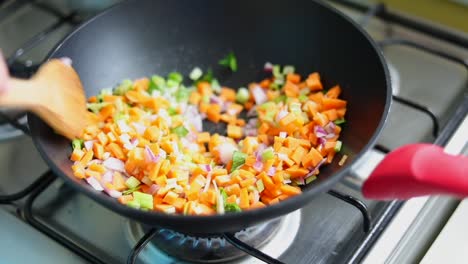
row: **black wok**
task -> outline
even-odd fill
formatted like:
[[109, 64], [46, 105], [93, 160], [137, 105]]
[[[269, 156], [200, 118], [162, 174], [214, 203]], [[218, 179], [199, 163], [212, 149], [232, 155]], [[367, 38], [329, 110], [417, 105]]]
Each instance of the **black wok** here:
[[373, 144], [386, 119], [390, 104], [390, 83], [384, 60], [374, 43], [357, 25], [326, 4], [310, 0], [296, 1], [209, 1], [195, 0], [163, 1], [143, 0], [123, 2], [92, 19], [67, 36], [51, 53], [48, 58], [70, 57], [76, 70], [79, 74], [88, 96], [97, 94], [102, 88], [111, 87], [123, 78], [137, 78], [157, 73], [163, 75], [175, 70], [187, 74], [195, 66], [217, 69], [217, 61], [232, 50], [238, 58], [239, 70], [234, 74], [228, 74], [224, 71], [215, 71], [222, 82], [231, 87], [239, 87], [259, 78], [265, 61], [294, 65], [301, 74], [319, 71], [327, 87], [339, 83], [343, 89], [343, 98], [348, 101], [347, 123], [342, 134], [343, 147], [341, 152], [349, 157], [343, 168], [334, 163], [323, 168], [317, 180], [303, 188], [303, 194], [274, 205], [262, 209], [232, 214], [209, 216], [168, 215], [156, 212], [145, 212], [126, 207], [104, 193], [95, 191], [85, 182], [73, 177], [69, 158], [71, 150], [69, 141], [53, 132], [42, 120], [30, 113], [28, 120], [33, 139], [42, 156], [55, 173], [61, 176], [67, 183], [108, 208], [128, 217], [149, 225], [169, 228], [182, 232], [203, 234], [236, 231], [260, 222], [283, 215], [300, 208], [313, 200], [314, 196], [328, 190], [347, 173], [352, 166]]

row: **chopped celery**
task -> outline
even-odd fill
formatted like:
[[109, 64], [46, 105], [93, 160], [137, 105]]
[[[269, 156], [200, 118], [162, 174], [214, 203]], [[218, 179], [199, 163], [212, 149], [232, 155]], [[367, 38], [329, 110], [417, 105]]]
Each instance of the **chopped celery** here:
[[196, 67], [190, 72], [189, 77], [190, 79], [194, 81], [198, 80], [203, 74], [202, 70], [198, 67]]
[[181, 84], [183, 82], [183, 78], [182, 74], [181, 74], [178, 72], [172, 72], [170, 73], [169, 73], [167, 78], [169, 82], [170, 81], [173, 81], [178, 84]]
[[285, 95], [281, 95], [275, 98], [274, 99], [273, 101], [276, 103], [285, 102], [287, 98]]
[[225, 206], [225, 212], [240, 212], [242, 211], [240, 207], [236, 204], [232, 203], [226, 203]]
[[131, 81], [132, 80], [126, 79], [122, 81], [121, 82], [118, 86], [114, 88], [113, 94], [116, 95], [124, 95], [125, 93], [133, 88], [133, 82]]
[[334, 150], [335, 152], [339, 152], [340, 151], [342, 146], [342, 142], [340, 141], [336, 141], [336, 146], [335, 144]]
[[346, 120], [343, 118], [339, 119], [337, 119], [333, 122], [337, 125], [340, 125], [346, 123]]
[[231, 51], [228, 55], [219, 61], [219, 64], [223, 66], [227, 67], [231, 69], [231, 71], [236, 72], [237, 70], [237, 60], [235, 56], [234, 52]]
[[177, 114], [178, 113], [176, 108], [172, 106], [167, 110], [168, 112], [168, 114], [172, 116]]
[[135, 200], [132, 200], [126, 203], [127, 206], [137, 209], [140, 209], [140, 204], [137, 200], [133, 199]]
[[181, 84], [176, 81], [170, 79], [166, 81], [166, 84], [168, 88], [174, 88], [170, 90], [173, 92], [174, 92], [179, 85], [179, 84]]
[[85, 142], [81, 139], [74, 139], [72, 142], [72, 147], [73, 151], [75, 149], [82, 149], [83, 147], [83, 143]]
[[283, 69], [283, 74], [286, 75], [292, 73], [296, 72], [295, 71], [295, 67], [290, 65], [285, 65]]
[[281, 69], [280, 65], [274, 65], [273, 68], [273, 76], [276, 78], [282, 78]]
[[249, 192], [252, 192], [257, 189], [253, 186], [248, 186], [247, 188]]
[[171, 132], [177, 135], [181, 138], [186, 136], [189, 132], [183, 125], [181, 125], [179, 126], [172, 129], [171, 128]]
[[189, 99], [190, 94], [190, 90], [189, 90], [182, 85], [178, 88], [178, 89], [175, 94], [176, 101], [179, 102], [187, 102]]
[[317, 179], [317, 178], [315, 175], [313, 176], [308, 177], [305, 181], [306, 184], [308, 184], [313, 181]]
[[278, 83], [272, 82], [269, 87], [270, 90], [276, 91], [280, 90], [280, 85]]
[[307, 96], [303, 94], [304, 95], [300, 95], [298, 98], [301, 103], [303, 103], [307, 101], [308, 99], [308, 97]]
[[236, 96], [236, 101], [242, 104], [248, 101], [250, 96], [249, 93], [248, 89], [244, 88], [246, 87], [242, 87], [238, 89]]
[[149, 194], [140, 192], [134, 192], [133, 194], [134, 200], [138, 201], [141, 207], [141, 208], [152, 209], [153, 209], [153, 196]]
[[273, 158], [274, 158], [274, 153], [272, 148], [270, 147], [268, 148], [267, 149], [263, 151], [262, 156], [262, 160], [265, 161], [269, 160]]
[[114, 121], [119, 121], [121, 120], [128, 121], [130, 117], [129, 116], [128, 114], [121, 113], [117, 113], [119, 114], [114, 115]]
[[211, 83], [211, 87], [214, 92], [218, 94], [221, 92], [221, 86], [217, 80], [216, 79], [212, 79]]
[[264, 104], [260, 105], [260, 109], [267, 110], [274, 109], [276, 108], [276, 104], [273, 102], [265, 102], [267, 103], [262, 103]]
[[247, 154], [243, 153], [239, 151], [234, 151], [233, 156], [233, 162], [231, 170], [231, 172], [235, 171], [244, 164], [247, 157]]
[[208, 95], [204, 95], [202, 98], [202, 102], [207, 104], [208, 103], [210, 102], [210, 97]]
[[301, 110], [301, 104], [296, 102], [294, 102], [289, 104], [289, 108], [290, 112], [294, 113], [295, 114], [300, 115], [302, 111]]
[[157, 90], [161, 91], [164, 87], [166, 84], [166, 82], [164, 78], [158, 75], [153, 75], [150, 80], [148, 91], [149, 94], [152, 94], [153, 91]]
[[127, 195], [132, 193], [140, 189], [141, 185], [138, 186], [134, 188], [129, 189], [122, 192], [123, 195]]
[[256, 186], [259, 193], [261, 193], [265, 188], [262, 180], [260, 179], [256, 181]]
[[266, 121], [270, 121], [268, 122], [274, 123], [274, 117], [276, 116], [277, 112], [278, 111], [274, 108], [270, 108], [270, 109], [274, 109], [275, 110], [269, 111], [265, 114], [264, 119]]
[[109, 104], [108, 102], [101, 102], [97, 103], [87, 103], [87, 108], [93, 112], [97, 114], [98, 113], [99, 113], [101, 109]]
[[283, 85], [284, 85], [285, 81], [284, 81], [283, 77], [279, 77], [275, 79], [273, 83], [277, 85], [279, 87]]
[[136, 178], [132, 176], [126, 180], [125, 185], [129, 188], [131, 188], [129, 189], [135, 188], [140, 185], [140, 181]]

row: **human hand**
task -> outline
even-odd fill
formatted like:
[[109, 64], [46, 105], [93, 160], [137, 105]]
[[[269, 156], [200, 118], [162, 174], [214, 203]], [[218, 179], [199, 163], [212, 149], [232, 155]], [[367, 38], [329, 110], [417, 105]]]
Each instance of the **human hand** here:
[[9, 86], [9, 81], [10, 77], [8, 68], [2, 52], [0, 50], [0, 94], [5, 92], [8, 90]]

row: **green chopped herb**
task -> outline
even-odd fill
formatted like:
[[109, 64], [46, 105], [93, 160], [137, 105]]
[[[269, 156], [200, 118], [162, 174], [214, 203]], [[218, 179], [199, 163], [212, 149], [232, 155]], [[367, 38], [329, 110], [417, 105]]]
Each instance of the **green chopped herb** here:
[[83, 147], [84, 141], [81, 139], [74, 139], [72, 142], [72, 148], [73, 150], [78, 149], [80, 149], [80, 151]]
[[200, 83], [198, 82], [205, 81], [210, 83], [212, 82], [214, 78], [213, 75], [213, 71], [210, 69], [208, 69], [206, 73], [199, 79], [194, 83]]
[[161, 91], [165, 87], [166, 83], [165, 79], [162, 77], [158, 75], [153, 75], [150, 80], [148, 91], [149, 94], [153, 94], [151, 93], [156, 90]]
[[141, 208], [152, 209], [153, 209], [153, 196], [150, 194], [139, 192], [137, 191], [133, 193], [134, 200], [138, 201], [141, 207]]
[[135, 188], [140, 185], [141, 182], [136, 178], [132, 176], [126, 180], [125, 184], [128, 188], [132, 189]]
[[231, 71], [236, 72], [237, 70], [237, 60], [235, 56], [234, 52], [231, 51], [228, 55], [219, 61], [219, 64], [223, 66], [227, 67], [231, 69]]
[[346, 120], [343, 118], [339, 119], [337, 119], [333, 122], [337, 125], [340, 125], [346, 123]]
[[171, 132], [179, 136], [179, 138], [185, 137], [189, 132], [183, 125], [181, 125], [179, 126], [172, 129], [171, 128]]
[[113, 94], [116, 95], [124, 95], [125, 93], [133, 88], [133, 82], [129, 79], [124, 79], [118, 86], [114, 88]]
[[240, 212], [242, 211], [240, 207], [236, 204], [232, 203], [226, 203], [225, 206], [225, 212]]
[[248, 89], [244, 87], [240, 87], [237, 92], [236, 95], [236, 101], [242, 104], [246, 103], [249, 99], [250, 95]]
[[245, 161], [247, 157], [247, 154], [244, 153], [239, 151], [234, 151], [233, 156], [233, 162], [231, 170], [231, 172], [235, 171], [243, 165], [244, 165]]
[[190, 72], [189, 77], [190, 79], [194, 81], [198, 80], [201, 76], [202, 78], [203, 72], [199, 67], [196, 67]]
[[132, 193], [140, 189], [141, 187], [141, 185], [138, 185], [137, 187], [126, 190], [122, 192], [123, 195], [127, 195]]

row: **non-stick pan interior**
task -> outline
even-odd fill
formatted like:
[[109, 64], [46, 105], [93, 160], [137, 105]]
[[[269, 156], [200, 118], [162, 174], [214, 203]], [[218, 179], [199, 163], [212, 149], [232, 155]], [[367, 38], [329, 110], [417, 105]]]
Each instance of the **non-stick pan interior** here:
[[[347, 121], [342, 134], [343, 152], [349, 156], [346, 166], [330, 165], [322, 171], [319, 179], [306, 188], [304, 194], [266, 209], [226, 216], [201, 217], [167, 216], [156, 213], [146, 213], [126, 208], [104, 194], [93, 191], [86, 184], [75, 179], [70, 168], [69, 156], [71, 149], [68, 141], [54, 133], [37, 117], [30, 115], [29, 122], [37, 147], [52, 169], [73, 185], [96, 200], [115, 210], [149, 224], [160, 225], [188, 231], [196, 224], [199, 232], [216, 232], [240, 229], [253, 223], [286, 213], [300, 207], [317, 193], [327, 190], [342, 177], [349, 166], [373, 141], [386, 116], [389, 104], [389, 85], [383, 60], [367, 37], [349, 21], [321, 3], [309, 0], [292, 2], [282, 1], [204, 1], [200, 0], [158, 1], [128, 1], [113, 8], [84, 25], [68, 37], [51, 53], [51, 57], [70, 57], [82, 81], [88, 96], [97, 94], [101, 88], [111, 87], [124, 78], [138, 78], [156, 73], [163, 75], [175, 70], [187, 74], [195, 65], [203, 69], [212, 68], [220, 81], [225, 85], [236, 88], [260, 79], [264, 62], [295, 65], [297, 70], [303, 75], [315, 71], [320, 72], [328, 88], [337, 83], [342, 86], [344, 99], [348, 101]], [[218, 60], [231, 51], [235, 51], [239, 66], [238, 72], [231, 74], [217, 65]]]

